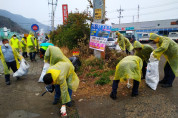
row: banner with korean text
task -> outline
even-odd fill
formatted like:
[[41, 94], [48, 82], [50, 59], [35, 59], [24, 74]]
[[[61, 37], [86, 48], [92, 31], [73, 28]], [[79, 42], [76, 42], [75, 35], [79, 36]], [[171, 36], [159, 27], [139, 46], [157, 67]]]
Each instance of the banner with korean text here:
[[89, 48], [95, 49], [96, 50], [103, 51], [105, 50], [105, 46], [108, 38], [110, 34], [111, 30], [112, 27], [108, 25], [104, 24], [94, 23], [93, 22], [91, 26], [90, 39]]
[[68, 5], [67, 4], [63, 4], [62, 6], [63, 18], [63, 24], [66, 24], [67, 23], [68, 13]]

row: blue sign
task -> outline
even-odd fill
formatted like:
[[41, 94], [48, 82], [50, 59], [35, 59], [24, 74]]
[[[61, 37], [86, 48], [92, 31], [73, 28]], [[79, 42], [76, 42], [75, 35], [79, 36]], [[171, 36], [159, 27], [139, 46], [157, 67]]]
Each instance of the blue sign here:
[[91, 28], [90, 36], [102, 37], [107, 38], [109, 37], [110, 32], [112, 28], [112, 27], [107, 25], [101, 24], [92, 23]]
[[39, 26], [37, 24], [33, 24], [31, 27], [31, 29], [35, 32], [39, 31]]

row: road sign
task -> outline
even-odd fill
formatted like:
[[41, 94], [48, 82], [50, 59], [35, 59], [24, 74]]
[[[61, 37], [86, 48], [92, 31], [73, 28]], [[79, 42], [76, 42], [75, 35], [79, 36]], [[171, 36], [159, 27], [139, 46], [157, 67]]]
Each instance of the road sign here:
[[101, 18], [102, 14], [102, 10], [100, 9], [95, 9], [95, 19], [101, 19], [102, 17]]
[[35, 32], [39, 31], [39, 26], [37, 24], [33, 24], [31, 27], [31, 29]]

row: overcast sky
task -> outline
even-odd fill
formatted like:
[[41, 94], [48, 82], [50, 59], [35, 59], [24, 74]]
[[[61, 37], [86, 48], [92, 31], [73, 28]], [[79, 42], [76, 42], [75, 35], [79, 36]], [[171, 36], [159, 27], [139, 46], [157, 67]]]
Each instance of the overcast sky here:
[[[139, 20], [140, 21], [162, 20], [167, 19], [174, 19], [178, 18], [178, 0], [106, 0], [106, 6], [107, 16], [105, 17], [109, 18], [109, 21], [105, 23], [109, 24], [113, 23], [117, 24], [119, 23], [119, 19], [118, 18], [119, 14], [117, 10], [121, 8], [125, 10], [122, 13], [123, 18], [121, 19], [121, 23], [137, 22], [138, 20], [138, 16], [137, 18], [138, 12], [138, 5], [140, 6], [139, 15], [140, 15]], [[33, 18], [44, 24], [48, 25], [52, 24], [50, 22], [51, 16], [50, 18], [51, 9], [51, 5], [48, 5], [48, 1], [50, 2], [53, 0], [0, 0], [0, 9], [3, 9], [15, 14], [18, 14], [28, 18]], [[62, 4], [68, 4], [68, 6], [69, 12], [74, 11], [72, 12], [76, 11], [76, 8], [81, 12], [87, 9], [87, 7], [89, 4], [87, 0], [58, 0], [56, 9], [55, 14], [55, 26], [57, 26], [57, 24], [62, 24]], [[91, 7], [89, 10], [92, 11]]]

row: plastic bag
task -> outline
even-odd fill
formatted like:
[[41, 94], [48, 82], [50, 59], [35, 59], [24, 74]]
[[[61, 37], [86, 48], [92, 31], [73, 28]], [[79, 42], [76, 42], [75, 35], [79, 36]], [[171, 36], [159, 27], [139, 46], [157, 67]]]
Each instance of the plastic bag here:
[[22, 59], [20, 63], [20, 67], [13, 75], [13, 77], [20, 77], [26, 75], [27, 75], [30, 65], [24, 60], [26, 59]]
[[146, 78], [146, 82], [149, 87], [154, 90], [156, 90], [159, 80], [159, 61], [151, 61], [153, 62], [149, 62], [147, 65]]
[[120, 50], [121, 52], [121, 49], [119, 45], [117, 43], [115, 50], [119, 52]]
[[40, 77], [38, 81], [39, 82], [43, 82], [43, 78], [46, 73], [46, 72], [48, 69], [50, 65], [49, 63], [44, 63], [44, 66]]

